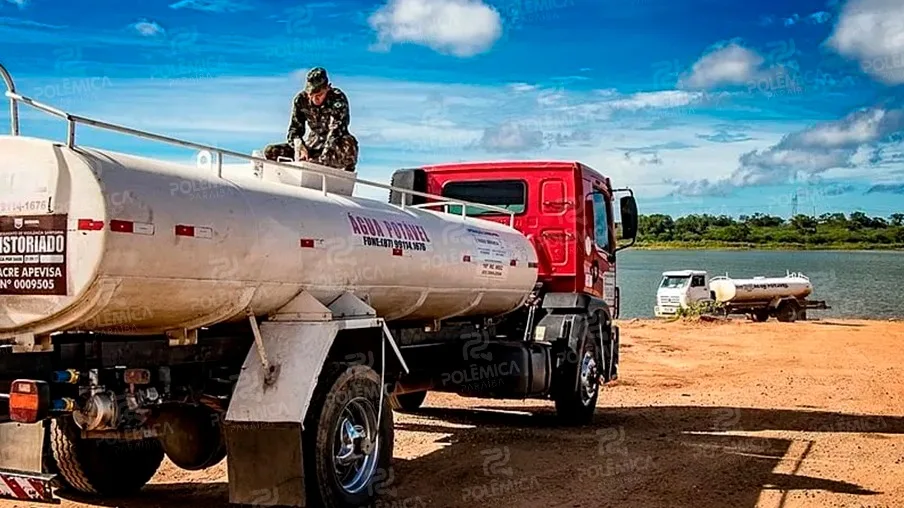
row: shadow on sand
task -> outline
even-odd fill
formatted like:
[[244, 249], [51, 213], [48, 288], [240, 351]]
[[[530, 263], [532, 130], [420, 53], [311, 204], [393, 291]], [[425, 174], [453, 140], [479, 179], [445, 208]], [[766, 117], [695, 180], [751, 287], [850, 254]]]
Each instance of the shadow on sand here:
[[[432, 433], [442, 449], [414, 459], [394, 459], [390, 495], [375, 507], [462, 507], [478, 505], [590, 507], [755, 508], [763, 491], [819, 490], [868, 497], [880, 494], [855, 484], [795, 474], [814, 443], [767, 437], [741, 436], [724, 432], [769, 431], [838, 432], [904, 434], [904, 418], [809, 411], [722, 407], [670, 406], [599, 408], [592, 426], [560, 427], [551, 407], [495, 407], [484, 405], [471, 409], [426, 407], [416, 412], [418, 423], [396, 421], [396, 430]], [[149, 484], [139, 498], [94, 500], [59, 492], [66, 499], [116, 507], [229, 507], [226, 483]]]

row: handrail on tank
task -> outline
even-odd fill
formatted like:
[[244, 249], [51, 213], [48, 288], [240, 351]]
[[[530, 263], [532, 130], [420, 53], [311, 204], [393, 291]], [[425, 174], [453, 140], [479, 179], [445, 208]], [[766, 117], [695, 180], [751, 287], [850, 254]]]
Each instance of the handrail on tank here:
[[[19, 135], [18, 109], [16, 100], [10, 97], [11, 134], [14, 136]], [[16, 93], [15, 85], [12, 77], [4, 66], [0, 63], [0, 73], [6, 85], [8, 92], [12, 93]]]
[[[11, 100], [12, 135], [16, 136], [20, 134], [18, 118], [17, 102], [22, 102], [41, 111], [64, 119], [68, 122], [67, 143], [68, 148], [75, 148], [75, 129], [77, 124], [81, 123], [98, 128], [131, 135], [197, 150], [206, 150], [217, 154], [218, 177], [222, 178], [223, 155], [227, 155], [248, 161], [274, 165], [298, 172], [299, 167], [284, 163], [211, 146], [161, 135], [68, 113], [17, 93], [11, 76], [1, 63], [0, 72], [7, 86], [6, 96]], [[302, 169], [321, 176], [324, 191], [326, 195], [326, 177], [340, 178], [353, 181], [364, 185], [415, 196], [446, 201], [463, 206], [479, 207], [509, 215], [509, 226], [514, 227], [515, 213], [500, 207], [461, 200], [451, 200], [445, 197], [360, 179], [355, 176], [336, 172], [324, 166], [314, 163], [308, 163], [311, 167]], [[405, 209], [404, 199], [399, 206]], [[462, 214], [466, 220], [467, 215]]]

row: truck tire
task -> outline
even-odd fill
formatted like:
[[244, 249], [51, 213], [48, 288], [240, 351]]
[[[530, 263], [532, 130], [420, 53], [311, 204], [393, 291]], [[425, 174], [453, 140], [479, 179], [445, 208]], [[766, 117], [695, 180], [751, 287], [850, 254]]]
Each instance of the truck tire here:
[[70, 415], [53, 419], [48, 427], [50, 452], [47, 457], [48, 467], [51, 473], [55, 473], [63, 486], [85, 494], [107, 497], [126, 496], [141, 490], [157, 471], [164, 457], [164, 453], [159, 441], [155, 438], [131, 441], [117, 441], [105, 439], [83, 439], [77, 426]]
[[763, 309], [754, 310], [751, 314], [752, 320], [756, 322], [765, 322], [769, 320], [770, 314], [768, 310]]
[[[593, 321], [588, 327], [584, 337], [580, 342], [576, 362], [567, 362], [565, 369], [560, 381], [568, 382], [568, 388], [557, 392], [555, 398], [555, 404], [558, 416], [561, 422], [567, 425], [583, 425], [591, 423], [595, 413], [600, 387], [599, 376], [600, 348], [596, 330], [600, 326]], [[571, 388], [571, 383], [576, 377], [578, 381], [576, 389]]]
[[[379, 374], [368, 366], [333, 363], [326, 365], [320, 376], [306, 418], [303, 440], [305, 479], [309, 505], [327, 508], [373, 505], [381, 486], [377, 480], [391, 478], [389, 468], [393, 453], [394, 441], [393, 414], [388, 395], [383, 397], [381, 423], [377, 424], [382, 386]], [[380, 436], [375, 446], [368, 447], [369, 439], [376, 435]]]
[[789, 301], [784, 301], [777, 307], [776, 316], [777, 320], [781, 322], [795, 322], [798, 316], [799, 307], [796, 303]]
[[393, 410], [400, 412], [412, 412], [418, 410], [422, 405], [425, 400], [428, 391], [423, 391], [421, 392], [414, 392], [390, 396], [390, 404]]

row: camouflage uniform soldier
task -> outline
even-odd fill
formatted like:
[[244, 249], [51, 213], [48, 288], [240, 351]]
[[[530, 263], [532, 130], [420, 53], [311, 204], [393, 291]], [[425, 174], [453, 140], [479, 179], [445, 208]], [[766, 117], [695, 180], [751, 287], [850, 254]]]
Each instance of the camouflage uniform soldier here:
[[[326, 71], [318, 66], [308, 73], [305, 89], [297, 94], [293, 101], [293, 109], [287, 136], [288, 143], [272, 144], [264, 148], [264, 158], [275, 161], [279, 157], [287, 157], [294, 160], [294, 139], [303, 140], [300, 159], [339, 169], [355, 172], [358, 155], [358, 141], [348, 130], [350, 118], [348, 98], [340, 89], [330, 86]], [[305, 125], [306, 121], [310, 129], [305, 137]]]

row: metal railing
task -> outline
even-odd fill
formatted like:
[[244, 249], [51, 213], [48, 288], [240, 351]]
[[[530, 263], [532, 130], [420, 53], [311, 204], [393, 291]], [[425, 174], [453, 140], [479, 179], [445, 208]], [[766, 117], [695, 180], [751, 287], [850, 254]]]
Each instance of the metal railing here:
[[67, 121], [67, 147], [72, 148], [76, 146], [76, 128], [78, 124], [84, 124], [89, 126], [182, 147], [208, 151], [217, 155], [217, 176], [223, 178], [223, 156], [229, 156], [255, 163], [274, 165], [294, 171], [307, 171], [321, 176], [323, 194], [327, 194], [327, 178], [339, 178], [352, 181], [363, 185], [397, 192], [401, 194], [421, 197], [441, 201], [442, 203], [433, 202], [416, 205], [406, 205], [404, 198], [398, 206], [403, 209], [407, 207], [418, 208], [427, 208], [431, 206], [444, 206], [444, 210], [448, 210], [449, 203], [462, 206], [462, 218], [469, 219], [465, 212], [467, 206], [481, 208], [509, 215], [509, 226], [514, 227], [515, 212], [495, 206], [444, 197], [361, 179], [354, 175], [349, 175], [318, 164], [307, 162], [304, 168], [281, 162], [194, 142], [157, 134], [65, 112], [52, 106], [44, 104], [17, 92], [12, 77], [4, 66], [0, 63], [0, 73], [8, 89], [4, 95], [10, 99], [11, 133], [14, 137], [20, 135], [18, 108], [19, 102]]

